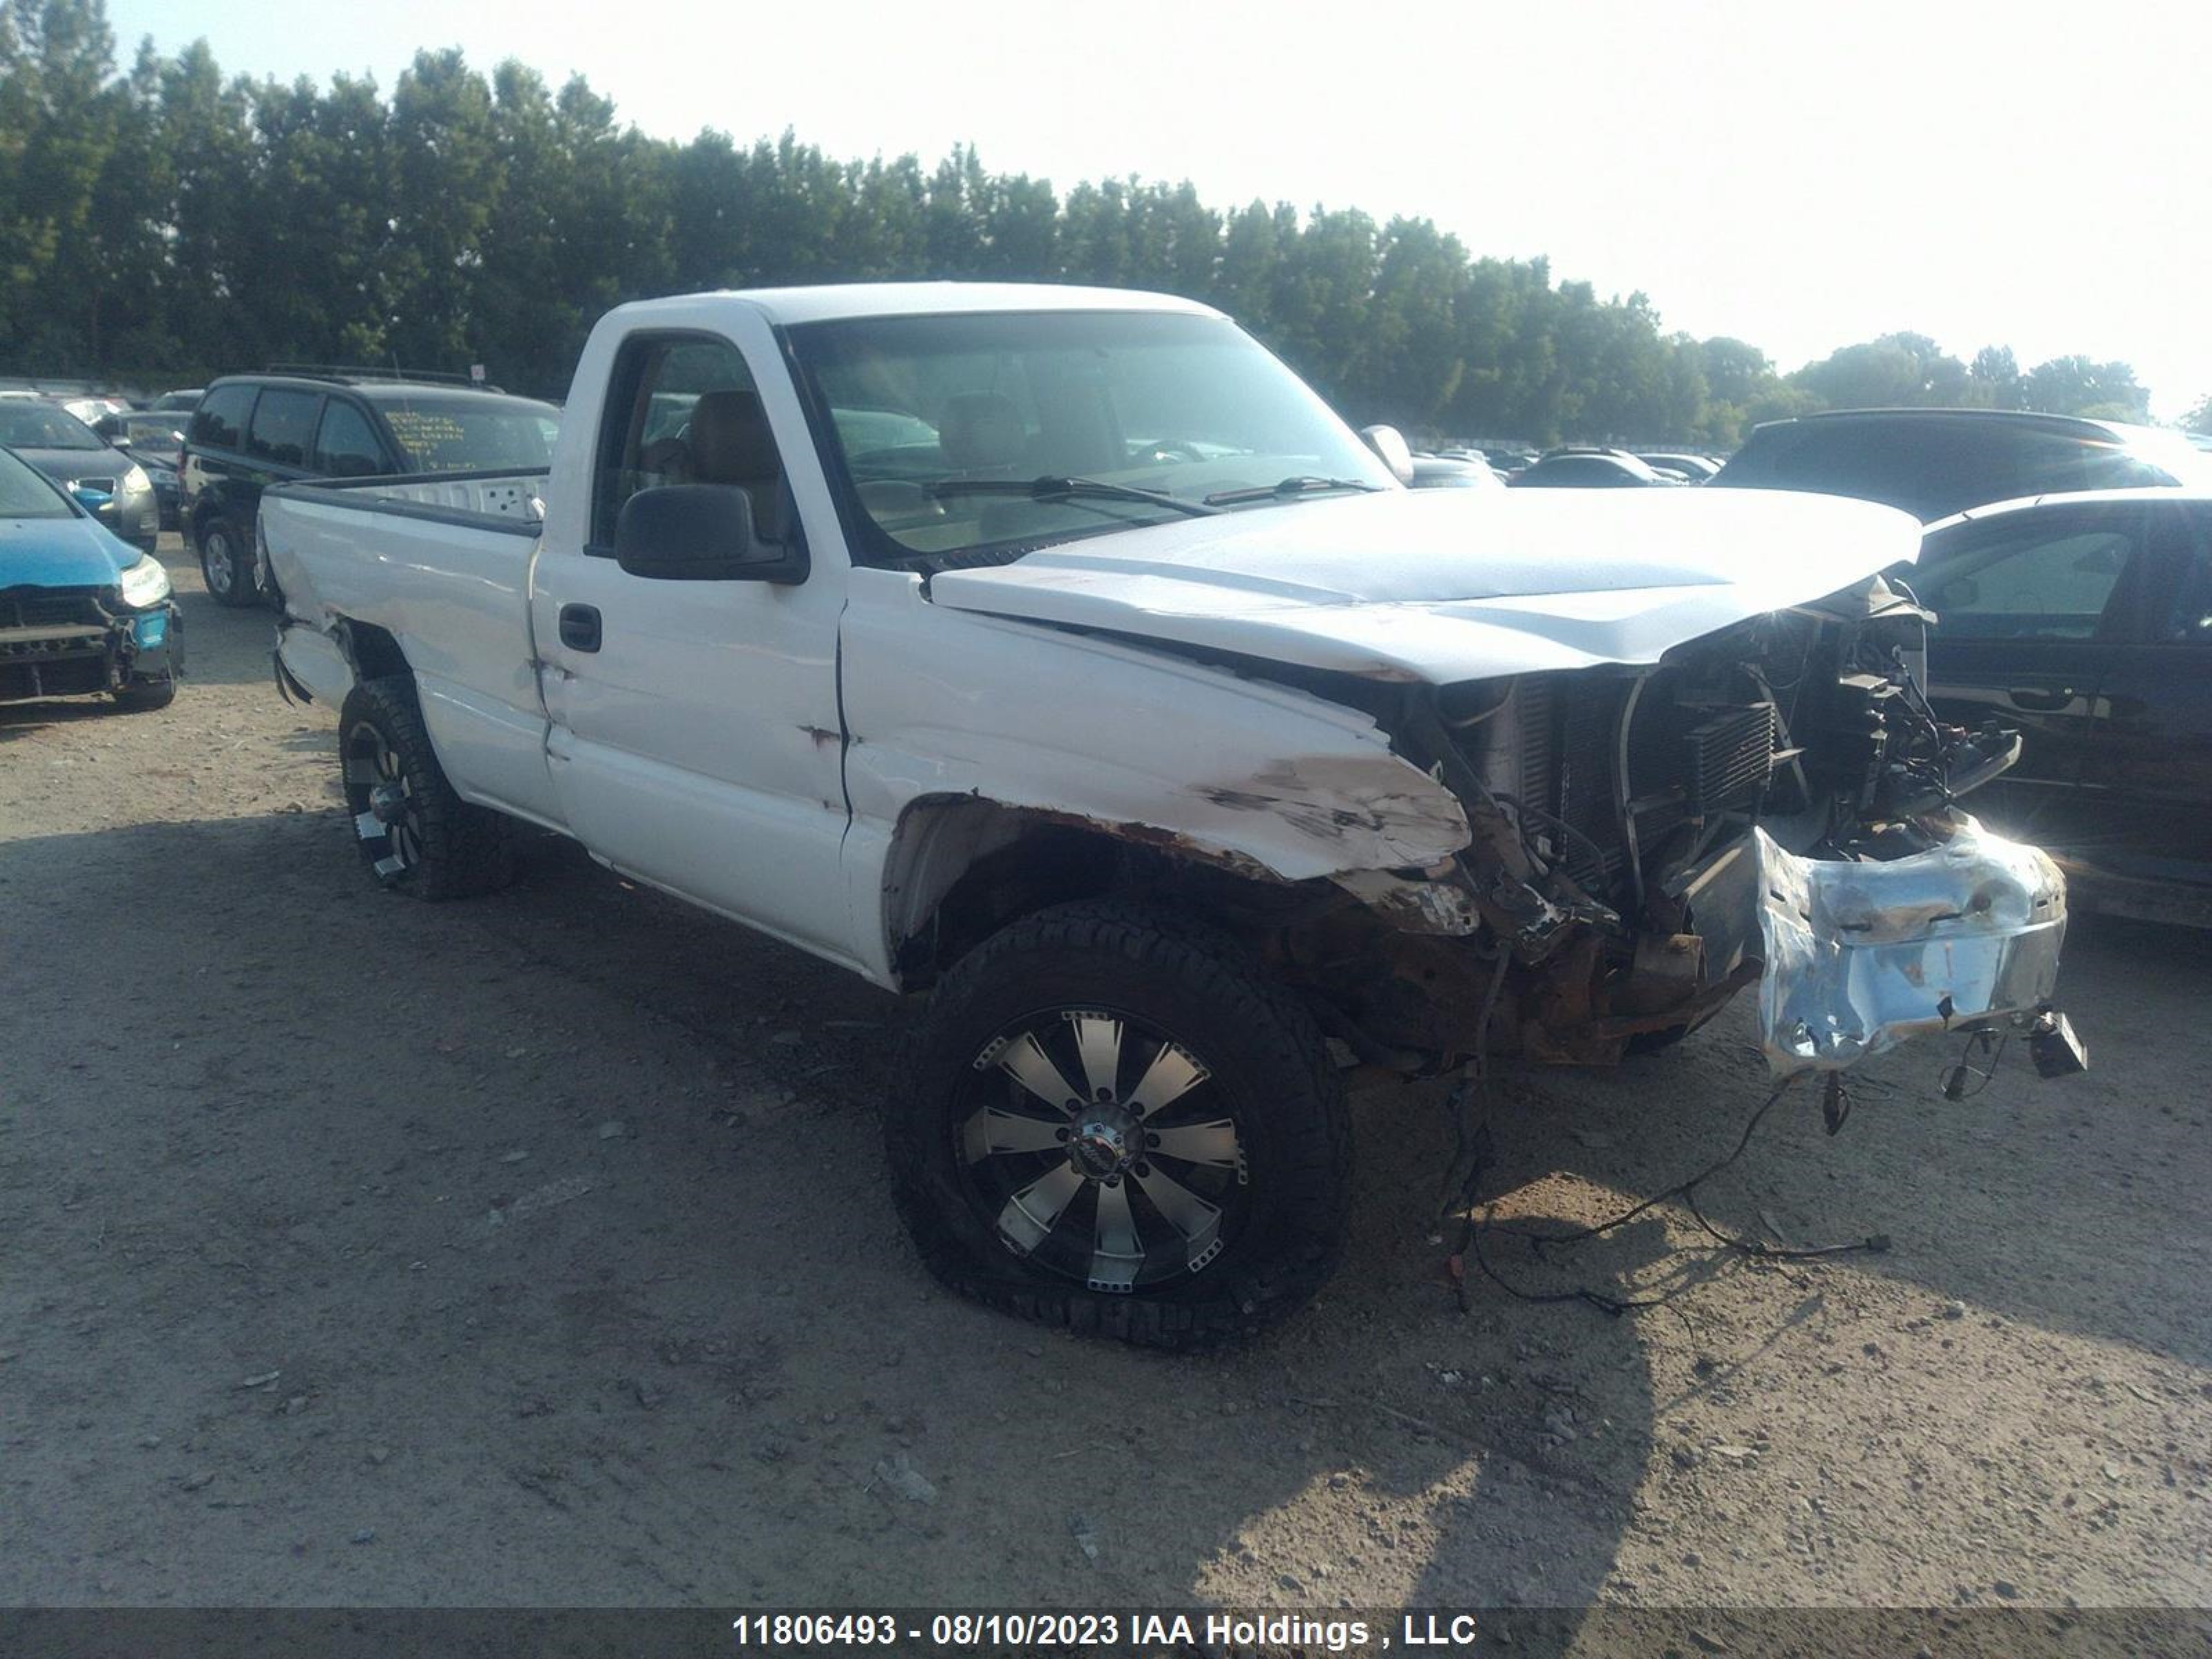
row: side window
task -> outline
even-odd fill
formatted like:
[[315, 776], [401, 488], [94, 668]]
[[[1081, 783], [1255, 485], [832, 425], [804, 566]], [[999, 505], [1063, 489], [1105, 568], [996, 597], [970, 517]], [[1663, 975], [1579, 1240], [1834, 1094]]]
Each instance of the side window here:
[[674, 484], [714, 484], [746, 490], [757, 537], [766, 543], [786, 539], [786, 506], [781, 465], [755, 384], [738, 350], [726, 341], [689, 336], [633, 338], [617, 358], [602, 429], [595, 486], [592, 552], [611, 555], [622, 506], [639, 490]]
[[256, 388], [251, 385], [234, 385], [217, 388], [203, 398], [188, 428], [188, 441], [195, 448], [238, 451], [242, 446], [244, 428], [254, 400]]
[[2172, 597], [2148, 636], [2156, 642], [2170, 644], [2191, 644], [2212, 647], [2212, 515], [2195, 512], [2185, 513], [2163, 513], [2153, 544], [2179, 573]]
[[377, 476], [386, 471], [382, 446], [367, 416], [351, 403], [333, 397], [325, 406], [313, 453], [313, 469], [329, 477], [345, 478]]
[[248, 456], [279, 466], [306, 468], [323, 398], [321, 394], [270, 387], [264, 392], [254, 410], [249, 428], [246, 449]]
[[2126, 528], [2074, 520], [2071, 523], [2011, 530], [1981, 549], [1942, 562], [1918, 587], [1920, 597], [1940, 617], [1936, 639], [2086, 641], [2097, 637], [2101, 619], [2135, 552], [2137, 537]]

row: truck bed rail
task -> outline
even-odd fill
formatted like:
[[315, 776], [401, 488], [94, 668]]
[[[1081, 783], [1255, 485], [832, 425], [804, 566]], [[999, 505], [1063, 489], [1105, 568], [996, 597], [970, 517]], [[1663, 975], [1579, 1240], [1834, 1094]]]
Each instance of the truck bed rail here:
[[295, 482], [270, 487], [264, 499], [284, 499], [349, 510], [428, 520], [533, 538], [540, 532], [543, 520], [542, 485], [550, 469], [536, 469], [422, 473], [354, 479]]

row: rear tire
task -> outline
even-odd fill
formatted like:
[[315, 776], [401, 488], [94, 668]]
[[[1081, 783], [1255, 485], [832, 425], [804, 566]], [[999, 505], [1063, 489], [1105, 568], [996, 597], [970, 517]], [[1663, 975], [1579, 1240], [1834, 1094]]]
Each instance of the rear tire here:
[[259, 602], [250, 547], [243, 544], [234, 526], [227, 520], [216, 518], [202, 527], [198, 538], [198, 557], [207, 591], [220, 605], [240, 609]]
[[1325, 1284], [1343, 1251], [1351, 1188], [1351, 1138], [1342, 1085], [1310, 1014], [1232, 940], [1174, 917], [1116, 902], [1060, 906], [1015, 922], [963, 959], [940, 982], [904, 1051], [884, 1124], [895, 1201], [927, 1267], [951, 1289], [1023, 1318], [1158, 1347], [1186, 1350], [1245, 1336], [1298, 1308]]
[[364, 864], [381, 885], [429, 902], [496, 891], [514, 879], [515, 854], [513, 822], [500, 813], [461, 800], [438, 763], [408, 675], [359, 681], [343, 702], [339, 725], [343, 787]]

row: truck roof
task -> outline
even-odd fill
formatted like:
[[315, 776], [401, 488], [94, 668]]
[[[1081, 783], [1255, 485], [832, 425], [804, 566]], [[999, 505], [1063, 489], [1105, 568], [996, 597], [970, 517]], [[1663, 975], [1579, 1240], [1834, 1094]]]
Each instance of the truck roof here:
[[638, 301], [620, 307], [621, 313], [647, 321], [657, 310], [690, 307], [702, 299], [726, 299], [744, 303], [763, 312], [773, 325], [793, 325], [851, 319], [969, 313], [1075, 311], [1147, 311], [1218, 316], [1213, 308], [1177, 296], [1128, 289], [1035, 283], [915, 282], [838, 284], [723, 291]]

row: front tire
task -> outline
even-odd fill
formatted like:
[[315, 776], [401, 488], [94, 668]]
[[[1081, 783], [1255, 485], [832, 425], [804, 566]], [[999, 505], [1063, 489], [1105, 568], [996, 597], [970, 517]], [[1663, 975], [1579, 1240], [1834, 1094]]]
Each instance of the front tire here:
[[515, 859], [512, 822], [500, 814], [461, 800], [441, 770], [422, 718], [410, 676], [392, 676], [360, 681], [343, 700], [339, 723], [343, 787], [364, 864], [381, 886], [430, 902], [496, 891], [514, 880]]
[[894, 1198], [927, 1267], [952, 1289], [1024, 1318], [1175, 1350], [1249, 1335], [1304, 1304], [1330, 1275], [1343, 1249], [1351, 1187], [1350, 1127], [1342, 1085], [1310, 1013], [1231, 939], [1172, 917], [1115, 902], [1059, 906], [1013, 923], [957, 964], [942, 981], [908, 1046], [884, 1123]]
[[259, 602], [251, 552], [230, 522], [217, 518], [203, 527], [198, 538], [199, 560], [206, 590], [220, 605], [240, 609]]
[[166, 708], [174, 701], [177, 690], [176, 680], [172, 674], [161, 678], [136, 682], [115, 692], [116, 706], [124, 712], [149, 712]]

